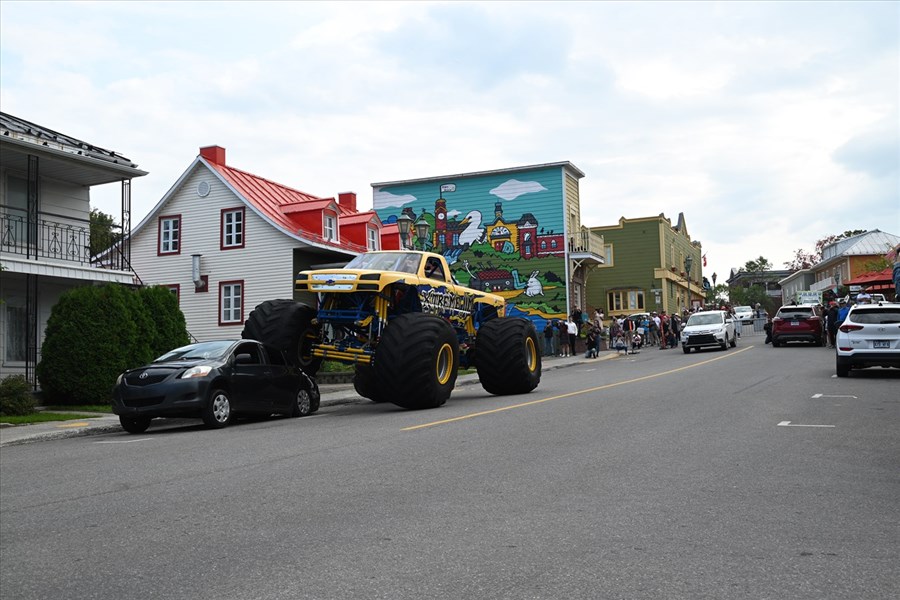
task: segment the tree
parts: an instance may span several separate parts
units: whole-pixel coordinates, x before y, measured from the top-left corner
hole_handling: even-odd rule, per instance
[[[822,255],[825,247],[835,242],[868,232],[865,230],[848,230],[840,234],[830,235],[817,241],[815,245],[815,249],[813,253],[808,253],[801,249],[795,251],[794,260],[784,263],[785,268],[794,270],[807,269],[822,261]]]
[[[762,256],[761,256],[754,260],[747,261],[744,266],[744,270],[749,273],[761,274],[772,269],[772,263]]]
[[[92,257],[97,255],[108,249],[121,239],[121,232],[115,230],[118,226],[115,222],[113,217],[104,213],[97,209],[92,209],[90,215],[90,253]]]

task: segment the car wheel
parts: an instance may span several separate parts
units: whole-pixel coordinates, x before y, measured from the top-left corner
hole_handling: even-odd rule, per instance
[[[720,343],[720,348],[723,350],[727,350],[729,342],[729,339],[726,332],[726,337],[724,342]]]
[[[774,337],[771,342],[772,347],[775,348],[779,347],[780,343]]]
[[[736,338],[732,338],[730,342],[730,346],[733,348],[736,347]]]
[[[202,418],[205,425],[212,428],[222,428],[230,424],[233,415],[231,402],[227,392],[221,389],[214,389],[210,395],[209,401],[202,414]]]
[[[151,422],[151,418],[145,417],[134,417],[120,416],[119,418],[121,426],[126,432],[134,434],[142,433],[147,430]]]
[[[307,416],[312,414],[312,397],[309,391],[305,389],[301,389],[297,392],[290,416],[295,418]]]
[[[688,347],[682,346],[683,353],[688,354],[690,353],[691,349],[692,348]]]

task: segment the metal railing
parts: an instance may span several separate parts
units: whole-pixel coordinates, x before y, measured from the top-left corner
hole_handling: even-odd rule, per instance
[[[0,213],[0,251],[29,258],[53,260],[100,268],[109,268],[123,270],[131,270],[124,263],[121,253],[114,250],[109,252],[101,259],[93,260],[91,249],[91,238],[90,221],[48,213],[40,213],[36,225],[29,236],[29,224],[26,214]],[[115,241],[118,236],[110,232],[110,242]],[[47,219],[48,216],[57,216],[60,220]]]

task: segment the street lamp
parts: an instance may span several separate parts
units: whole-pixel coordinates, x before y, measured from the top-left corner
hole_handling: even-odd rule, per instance
[[[425,218],[425,211],[423,209],[421,214],[414,224],[417,239],[422,250],[427,250],[426,243],[430,226]]]
[[[693,264],[693,259],[691,255],[687,255],[684,260],[684,265],[686,274],[687,284],[687,291],[688,289],[687,300],[688,304],[692,304],[690,285],[691,283],[691,272]]]
[[[402,213],[397,219],[397,223],[400,235],[402,249],[408,249],[408,242],[411,224],[413,220],[405,213]]]

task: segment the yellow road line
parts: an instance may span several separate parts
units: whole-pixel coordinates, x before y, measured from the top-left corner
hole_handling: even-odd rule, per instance
[[[623,381],[612,383],[542,399],[516,404],[490,410],[477,412],[448,419],[402,428],[401,431],[412,431],[456,422],[478,417],[526,407],[607,389],[660,377],[702,366],[737,355],[753,348],[749,346],[711,359],[662,372]]]

